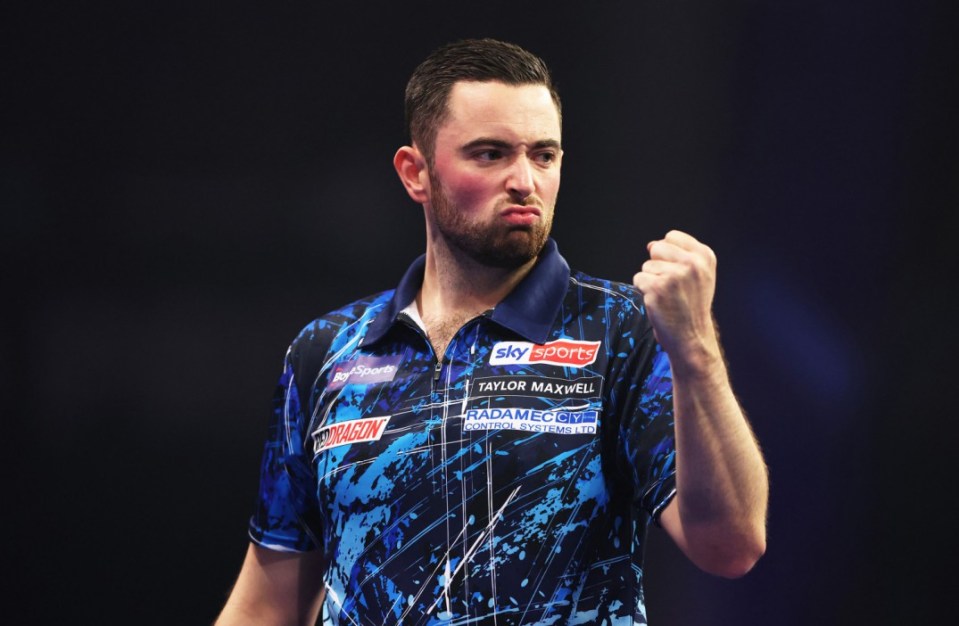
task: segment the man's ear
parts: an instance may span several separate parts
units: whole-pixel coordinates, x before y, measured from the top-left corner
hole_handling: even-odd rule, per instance
[[[394,167],[409,196],[417,203],[422,204],[429,201],[429,174],[425,157],[418,148],[414,146],[404,146],[398,149],[393,160]]]

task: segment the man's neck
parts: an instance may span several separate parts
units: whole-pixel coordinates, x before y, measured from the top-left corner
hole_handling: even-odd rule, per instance
[[[513,290],[535,265],[536,257],[518,268],[500,268],[487,266],[472,259],[461,252],[437,245],[428,245],[422,286],[416,297],[416,304],[429,339],[437,355],[444,355],[448,344],[465,323],[494,307]]]
[[[421,316],[425,319],[469,319],[492,308],[508,295],[529,272],[536,263],[536,257],[516,268],[500,268],[483,265],[461,252],[439,246],[428,246],[423,283],[416,300]]]

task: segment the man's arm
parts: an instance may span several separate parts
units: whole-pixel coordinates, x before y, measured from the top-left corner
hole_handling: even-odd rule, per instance
[[[671,359],[676,443],[676,497],[661,514],[660,522],[684,553],[701,569],[720,576],[737,577],[748,572],[765,551],[765,527],[768,493],[768,477],[760,449],[743,412],[732,391],[711,311],[715,284],[716,259],[711,249],[684,233],[672,230],[664,239],[649,243],[650,258],[633,280],[642,294],[657,339]]]
[[[324,595],[322,581],[325,565],[321,551],[302,553],[280,552],[266,549],[251,543],[237,581],[215,626],[253,625],[274,626],[312,626],[316,621]]]

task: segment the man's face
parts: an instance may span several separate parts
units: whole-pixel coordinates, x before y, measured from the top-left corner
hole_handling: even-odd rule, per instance
[[[487,266],[513,268],[523,265],[538,255],[549,234],[559,187],[561,158],[559,115],[546,87],[539,85],[512,86],[497,82],[459,82],[454,85],[448,103],[449,117],[437,133],[430,177],[430,199],[426,209],[433,239],[441,238],[446,245]]]

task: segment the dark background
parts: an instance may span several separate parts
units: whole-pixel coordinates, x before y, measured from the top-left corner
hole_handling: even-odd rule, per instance
[[[2,318],[4,623],[206,624],[216,616],[241,564],[272,391],[287,343],[313,317],[354,298],[393,286],[424,242],[421,210],[406,197],[391,167],[392,153],[403,143],[402,90],[413,67],[437,45],[466,36],[495,36],[523,44],[551,64],[564,99],[564,178],[554,233],[571,266],[627,282],[643,260],[645,243],[672,228],[686,229],[716,249],[720,262],[716,308],[735,385],[766,451],[772,479],[768,554],[746,578],[730,582],[699,573],[655,530],[647,567],[649,614],[653,625],[934,624],[953,614],[954,421],[955,285],[959,166],[957,21],[951,3],[868,1],[537,3],[491,0],[484,3],[43,3],[7,8],[0,23],[2,128],[0,159]]]

